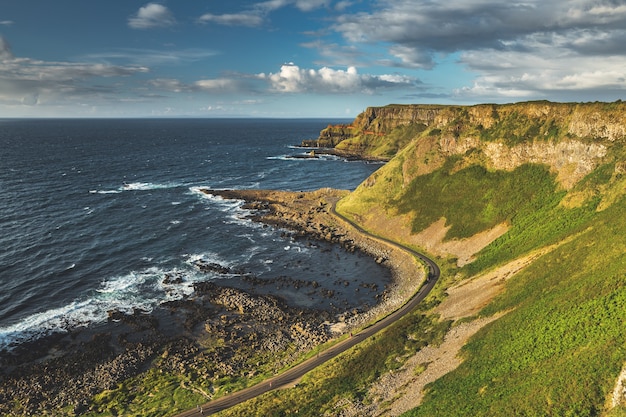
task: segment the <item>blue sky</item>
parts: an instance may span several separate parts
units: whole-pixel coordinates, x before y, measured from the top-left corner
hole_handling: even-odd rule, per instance
[[[167,0],[155,2],[124,0],[4,0],[0,5],[0,117],[353,117],[367,107],[395,103],[473,104],[487,102],[510,102],[543,99],[555,101],[612,101],[624,98],[626,90],[626,0],[527,0],[523,1],[477,0],[268,0],[264,1],[220,0]]]

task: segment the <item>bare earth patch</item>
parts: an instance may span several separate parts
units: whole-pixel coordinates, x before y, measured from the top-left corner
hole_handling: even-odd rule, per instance
[[[496,239],[508,231],[509,227],[504,223],[499,224],[491,229],[478,233],[470,238],[462,239],[452,239],[444,242],[445,236],[450,227],[445,225],[446,219],[442,218],[415,236],[414,241],[424,243],[422,247],[426,248],[430,252],[444,257],[450,255],[457,258],[457,265],[460,267],[474,261],[474,255]]]
[[[467,341],[482,328],[503,316],[506,311],[489,317],[485,317],[453,326],[440,346],[429,346],[416,353],[398,370],[384,375],[370,388],[368,395],[373,402],[363,410],[361,415],[376,416],[397,416],[420,405],[426,385],[435,381],[458,367],[463,362],[458,354]],[[456,320],[474,316],[496,296],[503,291],[505,282],[540,257],[568,241],[540,249],[500,267],[471,279],[466,280],[448,289],[449,296],[434,310],[444,319]],[[432,236],[437,236],[436,228],[432,228]]]
[[[369,415],[374,416],[397,416],[418,406],[423,398],[425,386],[457,368],[463,361],[458,355],[461,348],[467,341],[471,337],[483,327],[499,318],[503,314],[499,314],[491,317],[479,319],[469,323],[464,323],[454,327],[449,331],[441,345],[436,347],[428,346],[420,351],[412,357],[397,371],[383,375],[371,389],[369,394],[376,399]]]
[[[395,240],[424,249],[430,253],[442,257],[452,257],[457,258],[457,265],[460,267],[473,261],[475,254],[508,231],[509,227],[504,223],[499,224],[492,228],[465,239],[454,239],[443,241],[450,227],[446,225],[446,218],[441,218],[419,233],[413,235],[410,225],[410,215],[391,216],[378,207],[372,206],[365,218],[359,215],[356,220],[382,235],[392,236]]]

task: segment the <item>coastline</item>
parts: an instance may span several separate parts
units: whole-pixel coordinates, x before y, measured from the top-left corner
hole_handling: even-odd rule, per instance
[[[345,330],[336,334],[355,329],[396,310],[412,296],[426,278],[424,267],[412,256],[404,251],[390,245],[381,240],[373,239],[361,233],[349,224],[331,213],[330,209],[335,202],[349,193],[349,191],[323,188],[315,191],[303,192],[247,189],[243,190],[222,190],[202,189],[203,192],[227,199],[244,200],[244,208],[251,210],[251,218],[256,221],[295,231],[301,235],[338,244],[350,251],[359,251],[375,259],[377,263],[383,265],[391,272],[392,280],[377,304],[368,310],[345,319]]]
[[[155,367],[162,371],[193,371],[206,381],[225,375],[253,377],[257,372],[246,368],[245,361],[261,350],[275,354],[275,362],[265,367],[276,369],[297,361],[299,356],[333,338],[358,328],[398,308],[415,290],[420,283],[409,281],[421,267],[413,258],[401,251],[361,235],[328,211],[332,203],[349,192],[322,188],[312,192],[263,191],[259,190],[228,191],[207,191],[226,198],[245,200],[253,220],[291,230],[303,237],[339,244],[349,251],[361,251],[392,271],[392,282],[380,293],[376,305],[363,309],[352,309],[336,314],[326,311],[300,309],[287,306],[282,300],[211,283],[197,284],[193,299],[167,303],[158,313],[148,314],[139,310],[130,315],[111,311],[108,323],[89,329],[80,329],[69,334],[58,334],[22,347],[19,354],[0,357],[3,370],[0,376],[0,411],[5,415],[17,415],[71,407],[76,416],[94,410],[89,400],[97,393],[114,388],[120,383]],[[225,344],[227,348],[215,348],[208,355],[200,346]],[[205,369],[209,362],[219,364],[219,369]],[[281,353],[288,346],[295,346],[296,350],[287,354]],[[10,400],[25,401],[18,407],[9,405]],[[304,285],[298,282],[282,282],[275,285]],[[211,399],[217,393],[203,392],[205,399]],[[220,268],[209,264],[206,268]],[[174,281],[178,277],[165,277]]]

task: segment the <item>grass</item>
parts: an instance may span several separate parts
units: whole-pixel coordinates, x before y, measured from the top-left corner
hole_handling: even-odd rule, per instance
[[[410,355],[428,344],[441,342],[449,326],[449,322],[440,322],[437,317],[418,310],[404,317],[396,324],[363,342],[319,368],[307,374],[296,388],[272,392],[243,404],[221,412],[219,416],[283,416],[296,414],[306,416],[336,415],[337,404],[346,404],[363,400],[370,384],[385,372],[399,368]]]
[[[456,370],[431,385],[422,406],[405,415],[410,416],[432,416],[445,411],[445,416],[501,416],[505,415],[544,416],[597,416],[602,412],[607,394],[611,391],[626,356],[626,328],[623,321],[626,308],[626,243],[615,235],[626,229],[626,211],[623,201],[590,221],[589,230],[551,253],[525,270],[510,282],[505,293],[484,310],[483,315],[511,309],[514,310],[483,330],[464,349],[465,362]]]
[[[490,171],[477,164],[454,173],[454,163],[451,159],[444,167],[430,174],[418,177],[407,187],[405,192],[391,203],[402,214],[411,212],[413,220],[412,225],[413,232],[419,232],[442,217],[446,218],[450,228],[447,238],[466,238],[504,222],[511,223],[518,217],[523,217],[528,213],[548,205],[557,205],[561,196],[556,192],[556,184],[545,166],[526,164],[511,172],[499,171]]]
[[[205,400],[201,395],[183,387],[180,378],[174,375],[161,372],[155,368],[135,378],[129,380],[121,384],[114,390],[108,390],[96,395],[92,401],[93,411],[83,415],[88,417],[103,416],[149,416],[154,417],[168,415],[173,410],[182,410],[194,407]]]
[[[600,416],[605,412],[605,403],[626,358],[626,328],[624,322],[626,307],[626,205],[621,171],[615,168],[625,159],[621,144],[611,145],[605,161],[571,190],[565,191],[557,185],[554,175],[543,165],[525,164],[510,172],[489,170],[481,165],[480,156],[467,154],[448,157],[442,166],[403,185],[402,176],[406,169],[407,160],[402,152],[352,195],[342,208],[365,220],[373,205],[385,207],[388,213],[410,215],[413,232],[422,230],[444,216],[450,228],[446,239],[469,237],[505,221],[510,230],[477,254],[477,260],[461,269],[450,269],[449,273],[464,277],[471,277],[547,245],[562,243],[559,248],[539,259],[507,283],[507,291],[480,313],[487,316],[503,310],[510,313],[480,331],[463,350],[465,362],[455,371],[430,385],[422,406],[406,414],[410,416],[510,416]],[[554,122],[532,126],[520,114],[492,127],[488,133],[492,139],[499,129],[512,130],[514,125],[527,125],[533,135],[553,140],[564,134]],[[511,144],[528,139],[523,131],[509,138]],[[580,195],[575,204],[562,204],[572,195]],[[624,415],[624,408],[618,408],[607,415]]]
[[[255,384],[269,377],[279,370],[273,365],[293,352],[289,349],[275,354],[264,353],[250,356],[248,369],[244,369],[240,375],[224,375],[218,369],[217,364],[212,359],[210,346],[206,351],[197,355],[192,366],[185,368],[185,374],[170,369],[169,360],[165,355],[155,360],[149,370],[120,384],[115,388],[100,393],[94,396],[90,405],[91,411],[83,415],[90,417],[128,416],[133,417],[148,416],[157,417],[170,415],[192,408],[207,401],[206,393],[210,393],[214,399]],[[255,370],[255,377],[249,377],[249,370]]]
[[[420,135],[427,127],[422,124],[410,124],[395,127],[394,129],[383,137],[373,134],[363,133],[353,138],[347,139],[337,145],[337,149],[353,152],[363,153],[372,157],[384,159],[390,159],[409,143],[414,138]]]

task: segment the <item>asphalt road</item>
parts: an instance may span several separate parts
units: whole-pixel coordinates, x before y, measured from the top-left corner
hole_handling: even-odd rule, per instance
[[[402,307],[375,323],[313,357],[280,374],[258,384],[207,403],[195,408],[179,414],[175,417],[196,417],[215,413],[246,401],[272,390],[287,386],[291,386],[296,383],[307,373],[313,369],[349,349],[358,343],[392,324],[411,311],[425,298],[435,285],[440,276],[440,270],[437,264],[425,255],[385,238],[373,235],[335,211],[335,203],[330,210],[333,215],[346,222],[363,234],[406,251],[419,259],[428,266],[429,271],[427,279],[419,289]]]

